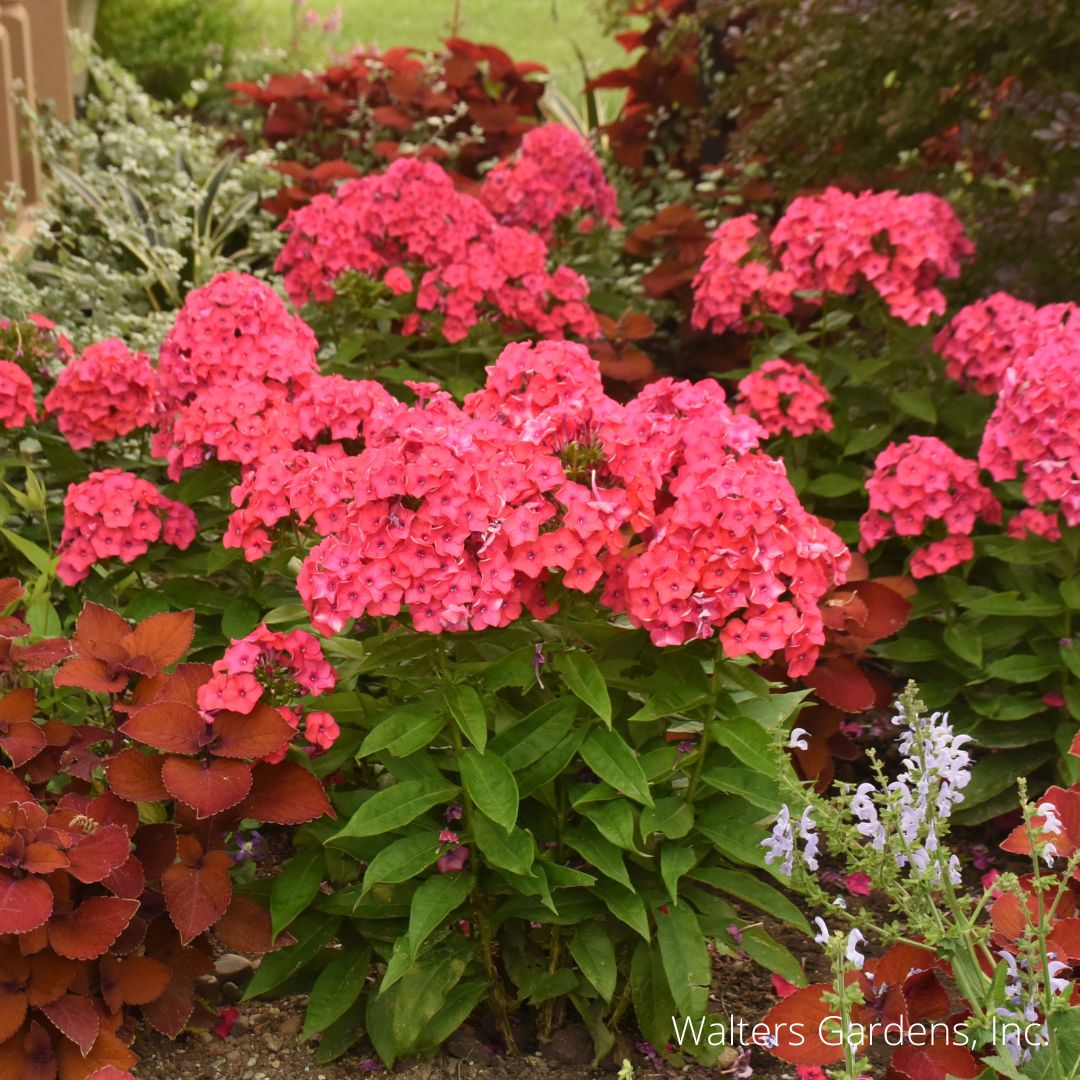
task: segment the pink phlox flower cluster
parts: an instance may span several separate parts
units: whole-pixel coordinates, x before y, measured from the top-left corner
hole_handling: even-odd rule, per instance
[[[974,550],[969,538],[978,517],[991,524],[1001,523],[1001,505],[980,480],[978,464],[960,456],[937,437],[913,436],[904,442],[891,444],[876,457],[874,472],[866,484],[870,505],[860,520],[860,549],[869,550],[890,536],[913,537],[923,535],[931,521],[942,521],[949,536],[916,553],[911,562],[913,574],[919,577],[941,572],[973,557]]]
[[[416,630],[435,632],[508,625],[527,608],[540,618],[552,612],[540,588],[550,566],[559,565],[570,575],[587,557],[588,545],[568,527],[550,528],[558,511],[546,494],[570,501],[574,494],[558,459],[512,437],[508,429],[491,421],[469,418],[442,392],[395,417],[391,437],[367,448],[357,457],[353,501],[344,530],[322,542],[310,553],[301,570],[297,586],[317,629],[337,633],[348,619],[368,615],[396,616],[407,606]]]
[[[70,587],[83,580],[94,563],[115,557],[129,564],[159,540],[184,550],[197,536],[198,523],[191,508],[166,497],[151,483],[132,474],[114,468],[93,473],[84,481],[70,485],[64,500],[64,523],[59,548],[57,577]]]
[[[662,380],[625,407],[603,395],[597,364],[580,345],[546,342],[509,346],[489,371],[488,383],[459,409],[446,394],[423,387],[424,399],[399,415],[354,458],[323,455],[339,485],[334,506],[344,523],[308,555],[299,575],[298,588],[317,630],[337,634],[352,617],[398,615],[407,608],[415,629],[434,632],[507,625],[527,610],[542,619],[554,611],[542,587],[551,579],[583,592],[601,588],[600,601],[648,630],[658,644],[674,644],[721,630],[729,653],[768,656],[782,649],[794,671],[809,670],[824,639],[817,601],[845,575],[851,556],[841,541],[800,506],[781,464],[752,449],[766,433],[754,419],[731,412],[718,383]],[[275,481],[283,491],[292,467],[298,476],[313,464],[310,457],[295,460]],[[282,503],[275,497],[266,515],[279,517]],[[337,498],[351,484],[344,505]]]
[[[44,402],[46,412],[56,416],[59,429],[74,449],[80,450],[130,433],[151,423],[154,419],[157,390],[154,371],[146,354],[141,352],[132,353],[122,341],[112,338],[91,345],[65,366]]]
[[[918,579],[943,573],[974,558],[974,544],[968,535],[951,535],[942,540],[935,541],[916,550],[911,556],[909,566],[912,577]]]
[[[738,411],[753,415],[772,436],[787,431],[796,436],[808,435],[816,431],[828,432],[835,425],[826,405],[832,399],[818,377],[804,365],[777,358],[768,361],[742,379],[737,386],[741,400],[737,407]]]
[[[262,624],[243,638],[233,640],[220,660],[213,664],[212,678],[198,689],[198,707],[209,715],[225,709],[247,715],[261,701],[277,709],[295,731],[299,729],[300,716],[292,706],[297,697],[316,697],[334,689],[338,674],[324,655],[320,641],[308,632],[298,629],[287,632],[275,632]],[[307,714],[304,733],[308,742],[324,750],[332,745],[341,730],[331,715],[323,710]],[[275,761],[283,760],[286,750],[284,746],[266,759]]]
[[[336,671],[324,655],[319,639],[306,631],[297,629],[287,632],[272,631],[263,623],[243,638],[233,640],[220,660],[213,664],[213,677],[198,690],[199,708],[209,712],[225,709],[248,714],[265,693],[274,705],[285,704],[297,696],[317,696],[333,689],[337,680]]]
[[[717,228],[706,251],[704,261],[693,282],[694,303],[691,320],[693,327],[719,333],[731,330],[746,331],[748,313],[775,312],[786,315],[793,307],[792,293],[800,287],[793,275],[785,269],[776,269],[758,218],[752,213],[727,219]]]
[[[1018,358],[1004,373],[995,408],[985,427],[978,460],[997,481],[1015,478],[1022,471],[1023,495],[1030,506],[1037,509],[1048,503],[1061,510],[1068,525],[1080,524],[1080,342],[1068,333],[1057,333],[1047,338],[1029,356]]]
[[[483,316],[526,327],[545,337],[595,336],[600,332],[595,316],[587,304],[588,282],[566,266],[547,271],[548,248],[543,239],[520,228],[499,225],[479,200],[456,190],[447,173],[434,163],[401,157],[383,173],[347,182],[333,195],[318,195],[310,204],[291,214],[282,227],[289,235],[276,264],[293,304],[330,301],[336,296],[334,281],[348,270],[383,279],[394,292],[405,292],[416,281],[416,313],[405,318],[402,329],[407,335],[419,331],[424,313],[440,314],[442,335],[450,342],[461,341]]]
[[[1080,337],[1080,308],[1071,303],[1053,304],[1037,308],[1002,291],[963,307],[934,337],[934,346],[947,362],[946,373],[966,386],[986,395],[997,394],[1001,389],[1005,371],[1018,360],[1028,357],[1045,343],[1059,337],[1066,337],[1076,342]]]
[[[500,224],[518,226],[535,232],[550,242],[557,221],[584,214],[580,224],[584,231],[590,231],[598,222],[611,226],[619,225],[616,194],[604,175],[602,167],[591,145],[581,135],[558,123],[548,123],[535,128],[526,134],[516,155],[497,164],[487,176],[480,192],[481,200]]]
[[[783,269],[793,275],[799,289],[850,296],[864,281],[880,295],[892,315],[911,325],[926,325],[932,316],[945,313],[945,296],[936,286],[938,279],[958,277],[962,262],[975,251],[952,207],[944,199],[929,193],[903,195],[895,191],[850,193],[831,186],[820,194],[801,196],[792,201],[772,232],[771,242]]]
[[[1060,521],[1057,514],[1046,512],[1030,507],[1021,510],[1009,520],[1006,529],[1009,536],[1020,539],[1024,539],[1030,536],[1039,536],[1055,543],[1061,539]]]
[[[230,387],[240,383],[269,381],[289,387],[303,385],[307,378],[318,373],[316,355],[318,344],[312,330],[297,316],[291,314],[272,287],[247,274],[231,271],[222,273],[188,295],[160,350],[158,373],[163,407],[180,405],[208,387]]]
[[[10,429],[19,428],[37,420],[37,408],[35,400],[33,383],[29,375],[16,363],[6,360],[0,360],[0,427]]]
[[[168,475],[175,481],[185,469],[199,466],[211,458],[248,464],[291,448],[302,436],[294,401],[318,375],[315,335],[302,320],[291,314],[271,287],[248,275],[227,271],[189,295],[161,349],[158,372],[161,391],[159,425],[151,443],[154,455],[168,460]]]
[[[706,430],[699,429],[698,438],[686,448],[685,462],[667,487],[675,502],[660,513],[641,550],[627,561],[624,586],[610,580],[604,599],[619,610],[621,597],[612,596],[614,584],[625,596],[625,610],[636,624],[645,627],[657,645],[673,645],[718,631],[727,656],[751,654],[765,659],[782,650],[793,676],[811,671],[825,635],[818,603],[828,589],[845,579],[851,555],[841,540],[801,506],[782,465],[759,451],[733,453]]]

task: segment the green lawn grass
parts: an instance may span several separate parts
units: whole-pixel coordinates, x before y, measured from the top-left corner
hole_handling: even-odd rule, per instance
[[[574,45],[582,52],[591,75],[624,62],[625,53],[602,26],[593,0],[459,0],[460,20],[457,31],[460,36],[500,46],[516,60],[535,60],[548,67],[555,82],[577,106],[581,101],[582,73]],[[405,45],[432,48],[450,32],[455,9],[454,0],[307,0],[308,7],[325,14],[340,6],[343,14],[343,30],[334,43],[339,50],[360,42],[385,47]],[[250,46],[287,46],[292,38],[294,0],[246,0],[253,16],[249,24]]]

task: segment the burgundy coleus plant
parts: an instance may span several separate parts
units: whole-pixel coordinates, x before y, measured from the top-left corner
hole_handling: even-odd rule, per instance
[[[967,1080],[980,1074],[982,1067],[971,1052],[955,1038],[947,1036],[944,1028],[959,1028],[966,1016],[955,1011],[941,976],[949,976],[948,964],[929,950],[908,944],[895,945],[879,958],[868,960],[863,970],[847,973],[847,985],[858,984],[864,1002],[851,1008],[851,1022],[869,1032],[873,1024],[879,1033],[887,1024],[894,1049],[885,1076],[888,1080],[945,1080],[946,1076]],[[820,983],[801,988],[786,996],[763,1017],[762,1025],[778,1035],[776,1045],[767,1047],[773,1055],[793,1065],[822,1067],[841,1061],[845,1055],[838,1036],[829,1034],[828,1019],[837,1015],[837,1008],[829,1000],[835,989],[830,983]],[[899,1031],[913,1029],[927,1033],[895,1047]],[[875,1045],[884,1043],[878,1034]]]

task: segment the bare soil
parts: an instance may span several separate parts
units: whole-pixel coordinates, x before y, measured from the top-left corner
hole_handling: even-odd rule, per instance
[[[189,1030],[174,1042],[150,1032],[141,1032],[134,1047],[142,1059],[134,1071],[143,1080],[349,1080],[385,1074],[371,1048],[362,1043],[336,1062],[319,1065],[315,1059],[316,1043],[299,1037],[307,999],[296,997],[269,1002],[257,1001],[238,1005],[239,1017],[227,1038],[202,1029]],[[433,1061],[400,1062],[393,1073],[404,1080],[612,1080],[625,1057],[633,1062],[635,1080],[652,1080],[681,1076],[699,1080],[735,1076],[734,1053],[712,1069],[692,1065],[678,1070],[653,1062],[635,1049],[633,1033],[622,1038],[611,1059],[591,1067],[591,1043],[581,1024],[570,1024],[558,1032],[548,1046],[521,1057],[507,1058],[485,1042],[481,1033],[468,1026],[456,1033]],[[768,973],[752,961],[720,956],[716,960],[711,994],[713,1011],[724,1016],[731,1014],[755,1023],[778,1000]],[[765,927],[800,958],[812,978],[818,977],[819,952],[801,935],[766,918]],[[754,1080],[791,1080],[794,1069],[755,1049],[751,1059]]]

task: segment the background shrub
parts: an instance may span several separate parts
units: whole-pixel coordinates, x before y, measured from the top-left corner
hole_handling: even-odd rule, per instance
[[[150,94],[160,98],[179,100],[188,92],[193,81],[205,77],[208,67],[228,66],[246,17],[245,4],[236,0],[102,0],[96,28],[96,39],[104,55],[115,60],[131,73]]]

